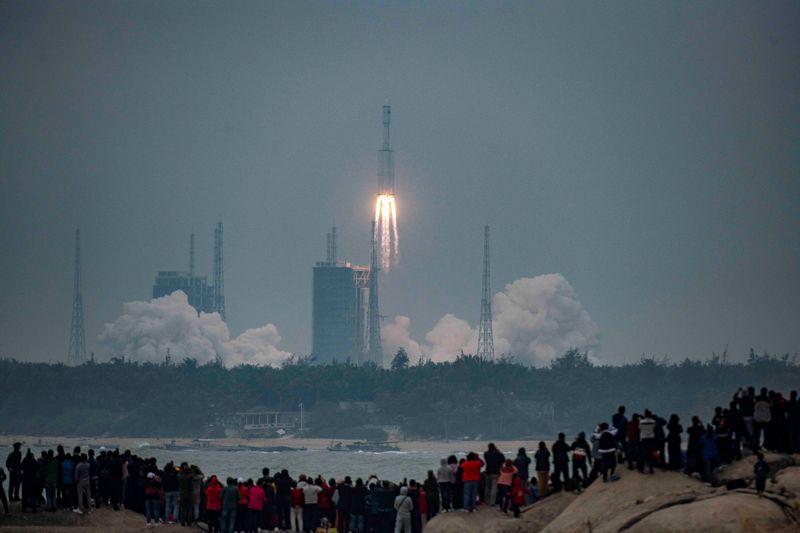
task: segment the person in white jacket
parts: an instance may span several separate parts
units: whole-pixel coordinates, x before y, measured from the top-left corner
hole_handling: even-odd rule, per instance
[[[414,508],[413,502],[408,495],[408,487],[404,486],[400,488],[400,494],[395,498],[394,507],[397,513],[395,528],[395,533],[411,533],[411,513]]]

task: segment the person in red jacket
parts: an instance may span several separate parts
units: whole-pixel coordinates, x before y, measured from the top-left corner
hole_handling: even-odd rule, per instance
[[[461,466],[463,473],[462,478],[464,486],[464,511],[473,512],[476,510],[476,503],[478,488],[480,480],[480,473],[481,469],[484,465],[484,461],[480,459],[476,453],[470,452],[467,456],[467,458]]]
[[[218,480],[217,476],[212,475],[205,490],[206,500],[206,514],[209,533],[220,532],[220,525],[219,521],[221,509],[221,499],[222,487]]]
[[[530,489],[523,483],[521,478],[515,474],[512,483],[510,496],[511,502],[511,508],[514,514],[515,518],[519,518],[521,506],[525,504],[527,494],[530,494]]]
[[[247,524],[249,487],[248,486],[243,478],[238,478],[237,482],[238,486],[239,496],[235,523],[236,531],[239,532],[244,531]],[[252,480],[250,480],[250,485],[252,485]]]
[[[262,487],[263,482],[260,478],[255,485],[251,485],[251,481],[248,481],[248,519],[246,531],[251,532],[260,531],[266,495]]]
[[[304,531],[303,513],[303,509],[305,502],[304,491],[300,488],[295,487],[291,489],[291,504],[289,528],[290,531],[300,532]]]
[[[427,522],[428,505],[427,498],[427,494],[421,484],[420,486],[418,496],[418,511],[421,516],[421,530],[425,529]]]

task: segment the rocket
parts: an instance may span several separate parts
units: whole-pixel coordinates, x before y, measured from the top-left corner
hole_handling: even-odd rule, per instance
[[[383,142],[382,146],[378,152],[379,158],[378,191],[378,195],[394,196],[395,190],[394,154],[390,144],[390,127],[391,105],[384,105],[382,109],[383,135]]]

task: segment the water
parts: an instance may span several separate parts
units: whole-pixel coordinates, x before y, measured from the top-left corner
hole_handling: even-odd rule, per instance
[[[365,480],[372,475],[397,482],[403,478],[424,480],[428,470],[436,470],[442,457],[439,453],[426,451],[372,452],[333,452],[323,449],[309,449],[304,451],[264,452],[245,450],[240,451],[186,450],[175,451],[145,448],[135,452],[141,456],[155,457],[161,466],[171,459],[177,464],[184,461],[199,466],[206,476],[215,474],[221,477],[229,476],[255,479],[260,476],[262,467],[269,467],[272,474],[286,468],[295,479],[299,474],[305,474],[315,477],[320,474],[326,479],[341,479],[348,475],[355,479],[359,477]]]

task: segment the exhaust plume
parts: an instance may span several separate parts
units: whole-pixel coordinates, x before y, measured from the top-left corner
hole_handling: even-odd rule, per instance
[[[291,355],[277,347],[281,339],[277,329],[273,324],[247,330],[235,339],[231,339],[228,327],[218,313],[198,313],[188,302],[187,296],[180,290],[169,295],[149,301],[136,301],[123,304],[123,314],[112,323],[107,323],[97,340],[113,355],[118,355],[138,361],[159,363],[163,362],[168,349],[175,362],[190,357],[202,364],[215,361],[218,355],[225,366],[230,367],[245,364],[278,366]]]
[[[596,361],[595,354],[599,346],[599,329],[579,301],[571,284],[560,274],[547,274],[529,278],[521,278],[505,286],[504,290],[495,294],[493,298],[493,325],[495,349],[496,353],[514,357],[516,361],[529,365],[544,366],[573,347],[587,351],[592,359]],[[445,314],[425,336],[426,343],[421,345],[412,340],[409,333],[410,321],[407,317],[398,316],[393,323],[382,328],[382,334],[392,339],[391,343],[387,342],[383,345],[387,354],[392,354],[401,346],[411,354],[415,348],[435,362],[452,361],[462,353],[473,354],[477,351],[477,328],[452,314]]]

